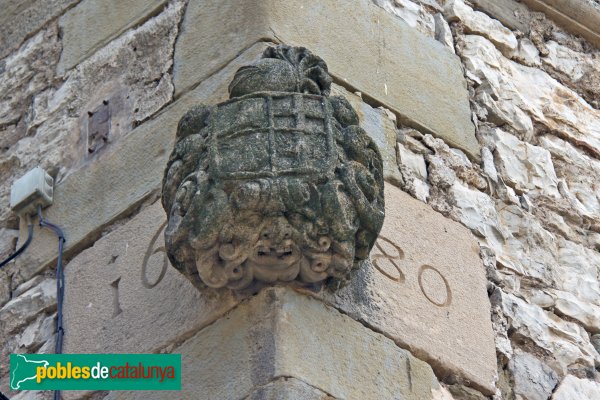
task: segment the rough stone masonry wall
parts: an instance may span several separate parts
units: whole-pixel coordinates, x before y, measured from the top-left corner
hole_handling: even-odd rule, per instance
[[[521,4],[509,0],[498,2],[515,8],[502,23],[461,0],[373,0],[376,4],[422,33],[444,44],[461,58],[468,83],[472,113],[481,149],[481,162],[475,161],[443,141],[398,123],[396,152],[399,174],[393,181],[408,193],[470,229],[481,240],[481,253],[487,269],[499,374],[495,399],[582,399],[600,396],[600,224],[600,56],[598,49],[564,31],[543,14],[532,12]],[[12,181],[37,164],[51,171],[59,183],[73,173],[106,158],[134,128],[147,124],[176,99],[173,78],[174,49],[187,1],[105,1],[101,7],[93,1],[55,0],[43,2],[34,1],[8,2],[7,11],[0,19],[0,203],[0,259],[6,257],[16,246],[19,222],[6,206]],[[11,266],[0,272],[0,360],[15,352],[52,352],[56,302],[52,266],[30,279]],[[157,198],[155,190],[118,216],[111,225],[93,233],[84,243],[88,247]],[[89,121],[106,100],[114,122],[109,136],[89,132]],[[106,16],[91,21],[76,46],[64,45],[74,40],[67,35],[78,12]],[[482,399],[487,397],[450,377],[445,383],[455,399]],[[47,393],[23,394],[14,398],[47,398]],[[6,378],[8,365],[0,363],[0,381]],[[381,110],[381,116],[395,120],[394,115]],[[74,258],[83,246],[69,254]]]
[[[569,34],[540,13],[531,12],[520,4],[511,1],[497,2],[516,10],[509,21],[513,27],[522,26],[527,32],[511,29],[462,0],[448,1],[443,5],[430,1],[381,1],[380,5],[424,33],[441,41],[461,56],[467,78],[477,136],[482,148],[482,164],[473,163],[459,150],[451,148],[442,141],[412,129],[399,129],[398,134],[398,163],[403,179],[402,188],[450,218],[460,221],[479,237],[488,275],[499,369],[498,396],[507,399],[546,399],[555,391],[554,398],[593,398],[599,394],[600,308],[600,120],[600,51],[585,41]]]
[[[0,258],[4,259],[15,249],[19,223],[8,207],[11,182],[38,164],[47,170],[60,182],[71,173],[95,161],[118,144],[120,139],[173,101],[174,87],[172,82],[173,50],[186,1],[127,1],[87,2],[55,0],[51,1],[9,1],[0,17],[0,178]],[[0,379],[6,381],[8,374],[8,354],[27,352],[53,353],[54,349],[54,327],[56,315],[56,289],[53,267],[25,282],[14,274],[17,269],[13,264],[0,271],[0,329]],[[66,53],[63,44],[65,32],[70,31],[66,26],[78,16],[87,14],[104,16],[88,23],[87,29],[76,39],[80,42]],[[93,135],[86,129],[93,114],[106,100],[110,108],[112,122],[109,136]],[[24,392],[16,398],[48,398],[49,393]],[[102,207],[102,199],[97,199],[98,207]]]

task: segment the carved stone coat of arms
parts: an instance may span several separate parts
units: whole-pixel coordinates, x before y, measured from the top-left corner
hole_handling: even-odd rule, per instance
[[[256,282],[299,281],[309,283],[322,281],[330,277],[345,278],[356,262],[366,258],[383,224],[384,206],[382,160],[376,145],[359,126],[357,114],[345,98],[330,96],[331,79],[324,61],[303,48],[282,45],[267,49],[255,65],[239,68],[229,88],[230,100],[213,106],[197,106],[188,111],[179,122],[176,144],[164,174],[162,203],[168,217],[165,239],[168,254],[172,264],[198,287],[242,289]]]

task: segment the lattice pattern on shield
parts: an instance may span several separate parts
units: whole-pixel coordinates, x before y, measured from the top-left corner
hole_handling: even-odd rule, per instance
[[[217,110],[212,114],[207,126],[208,134],[211,173],[222,179],[248,179],[284,176],[299,176],[320,180],[332,176],[335,166],[336,157],[334,137],[332,130],[332,110],[328,99],[319,95],[282,93],[278,94],[260,92],[231,100],[219,105]]]

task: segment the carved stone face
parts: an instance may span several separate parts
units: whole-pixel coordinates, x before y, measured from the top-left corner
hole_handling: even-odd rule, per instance
[[[255,281],[270,282],[285,281],[318,282],[330,277],[346,277],[356,260],[366,258],[381,228],[384,216],[382,162],[377,147],[358,125],[358,118],[347,101],[337,97],[328,97],[331,80],[324,62],[304,49],[279,46],[266,50],[263,59],[254,66],[240,68],[230,87],[231,100],[210,107],[202,106],[192,108],[179,123],[176,145],[165,171],[162,202],[168,216],[165,240],[168,254],[173,265],[199,287],[243,289]]]
[[[326,271],[332,260],[330,239],[323,235],[315,248],[308,249],[297,229],[291,226],[283,215],[266,217],[255,214],[245,221],[237,221],[236,228],[240,234],[232,235],[231,240],[224,243],[218,242],[206,250],[197,252],[196,266],[200,277],[208,286],[217,287],[227,286],[231,288],[242,288],[251,283],[254,279],[265,282],[290,281],[299,277],[306,282],[315,282],[327,278]],[[353,261],[348,260],[348,267]]]

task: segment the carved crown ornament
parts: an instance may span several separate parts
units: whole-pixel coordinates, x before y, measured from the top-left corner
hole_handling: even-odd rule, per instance
[[[243,289],[257,282],[270,283],[286,281],[319,282],[331,277],[345,279],[358,261],[367,258],[384,222],[384,192],[382,158],[376,145],[358,124],[358,116],[346,99],[330,95],[331,78],[324,61],[304,48],[281,45],[266,49],[261,60],[253,65],[239,68],[229,87],[230,100],[212,106],[200,105],[189,110],[179,122],[175,146],[168,162],[163,179],[162,203],[168,217],[165,238],[167,253],[172,264],[198,287]]]

